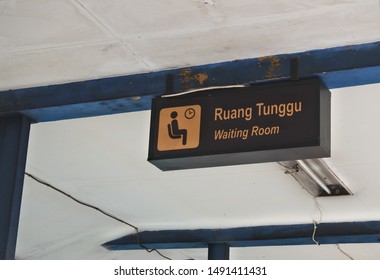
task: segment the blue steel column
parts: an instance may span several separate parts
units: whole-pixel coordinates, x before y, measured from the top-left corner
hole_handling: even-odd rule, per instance
[[[0,118],[0,259],[14,259],[15,255],[18,227],[21,202],[28,144],[30,127],[30,120],[20,115]]]
[[[208,244],[208,260],[229,260],[229,255],[230,247],[228,244],[224,243],[212,243]]]

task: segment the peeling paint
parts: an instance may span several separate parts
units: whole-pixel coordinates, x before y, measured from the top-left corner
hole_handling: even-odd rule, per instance
[[[186,88],[188,89],[191,88],[191,84],[190,84],[193,79],[194,79],[191,75],[192,70],[189,68],[187,68],[180,71],[179,75],[182,76],[181,80],[181,84]]]
[[[192,88],[193,85],[191,84],[195,81],[197,81],[201,87],[208,78],[208,75],[205,73],[192,74],[192,70],[191,68],[187,68],[182,70],[181,70],[179,74],[182,78],[181,79],[181,83],[184,87],[188,89]]]
[[[258,60],[258,67],[261,68],[265,67],[268,69],[267,70],[264,77],[268,79],[275,78],[279,76],[279,69],[281,66],[281,61],[279,57],[275,56],[266,56],[264,57],[259,57]]]
[[[202,86],[207,79],[208,79],[208,75],[204,73],[200,73],[196,75],[195,74],[195,79],[198,81],[201,86]]]

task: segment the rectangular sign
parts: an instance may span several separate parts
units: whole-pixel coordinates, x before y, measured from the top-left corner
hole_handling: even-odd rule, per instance
[[[258,85],[241,88],[229,88],[208,90],[190,93],[175,97],[155,98],[152,102],[150,137],[148,160],[162,170],[171,170],[266,162],[326,157],[330,156],[330,119],[331,93],[317,77],[303,80]]]

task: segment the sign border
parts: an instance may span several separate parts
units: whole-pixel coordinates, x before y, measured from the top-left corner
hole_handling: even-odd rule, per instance
[[[152,99],[151,123],[149,144],[148,161],[163,171],[187,169],[233,165],[270,162],[327,157],[331,156],[331,94],[329,90],[319,78],[309,78],[295,81],[284,81],[272,83],[265,83],[252,86],[255,87],[278,87],[304,83],[315,83],[319,88],[319,105],[319,122],[319,144],[308,146],[269,149],[256,151],[234,152],[224,152],[216,154],[191,155],[191,151],[187,152],[181,152],[181,155],[175,157],[176,151],[161,152],[159,156],[155,155],[154,151],[157,140],[156,138],[159,119],[155,117],[157,114],[156,101],[163,99],[160,97]],[[187,101],[186,97],[169,97],[178,102],[176,106],[185,105]],[[204,96],[208,91],[201,91]],[[190,93],[194,95],[200,93]]]

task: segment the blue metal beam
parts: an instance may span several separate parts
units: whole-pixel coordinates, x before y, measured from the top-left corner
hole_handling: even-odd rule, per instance
[[[212,243],[208,244],[208,260],[229,260],[230,251],[230,247],[228,244],[224,243]]]
[[[150,249],[168,249],[191,248],[208,248],[209,244],[226,244],[232,247],[267,246],[294,245],[306,245],[315,244],[312,238],[314,231],[314,224],[300,224],[296,225],[286,225],[264,226],[221,229],[176,230],[149,231],[141,232],[137,238],[136,234],[131,234],[103,244],[104,247],[110,250],[131,250],[142,249],[141,244]],[[380,242],[380,221],[369,221],[363,222],[325,223],[319,224],[315,233],[315,239],[321,244],[356,243],[376,243]]]
[[[298,69],[298,77],[302,79],[319,75],[329,88],[334,88],[380,82],[380,42],[371,43],[288,54],[284,54],[240,60],[140,74],[47,86],[5,91],[0,92],[0,116],[18,113],[22,113],[28,116],[36,122],[48,121],[145,110],[150,109],[151,98],[167,93],[167,77],[170,76],[172,81],[170,88],[173,93],[204,87],[253,83],[289,79],[291,75],[291,61],[297,58],[299,62]]]
[[[0,259],[14,259],[15,255],[17,235],[20,210],[23,185],[29,135],[30,125],[30,120],[22,116],[13,116],[0,118]]]

